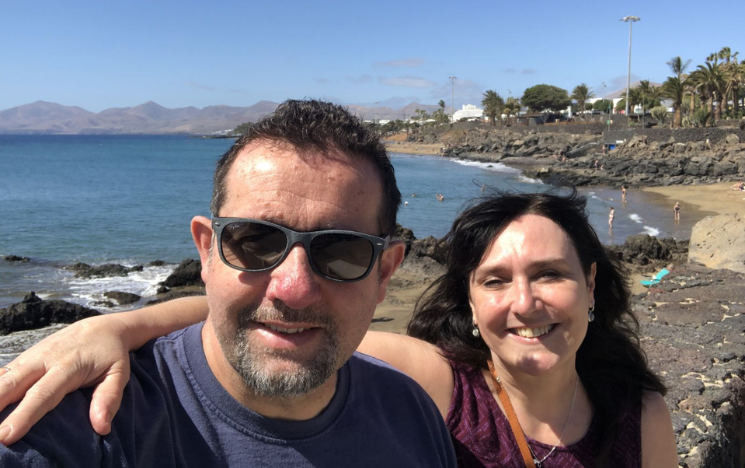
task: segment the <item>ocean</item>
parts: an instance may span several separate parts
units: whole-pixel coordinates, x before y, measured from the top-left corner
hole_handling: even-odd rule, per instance
[[[183,136],[41,135],[0,135],[0,256],[15,255],[32,258],[26,263],[0,261],[0,308],[20,301],[27,292],[34,291],[41,297],[66,300],[89,306],[102,299],[102,292],[116,290],[147,296],[154,294],[157,286],[183,258],[197,258],[189,230],[190,219],[195,215],[208,215],[214,162],[234,143],[232,139],[206,139]],[[538,181],[527,179],[518,171],[497,163],[482,163],[391,153],[404,203],[400,210],[399,223],[413,230],[417,238],[444,235],[456,215],[468,201],[481,195],[481,184],[507,190],[531,192],[551,189]],[[619,191],[595,186],[582,192],[587,195],[590,219],[604,244],[622,243],[627,236],[642,233],[688,238],[692,222],[673,223],[672,203],[656,195],[630,191],[627,203],[621,205]],[[149,263],[156,259],[166,261],[164,266],[146,266],[143,271],[116,278],[78,279],[63,267],[78,262],[91,264],[118,263],[129,266]],[[607,225],[609,205],[616,209],[614,228],[610,233]],[[445,195],[442,203],[434,196],[439,193]]]

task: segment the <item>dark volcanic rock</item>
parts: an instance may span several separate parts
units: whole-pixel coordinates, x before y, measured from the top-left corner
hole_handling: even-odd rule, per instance
[[[96,278],[103,277],[126,276],[130,272],[143,270],[143,266],[139,265],[132,267],[127,267],[117,264],[105,264],[96,266],[92,266],[84,263],[79,262],[65,268],[75,272],[75,277],[82,278]]]
[[[132,293],[117,291],[104,292],[104,296],[115,301],[120,305],[125,305],[132,304],[140,300],[141,296]]]
[[[186,259],[174,270],[162,284],[169,288],[194,285],[204,285],[204,284],[201,278],[201,262],[198,260],[190,259]]]
[[[83,318],[100,315],[98,311],[74,304],[58,300],[45,301],[36,296],[34,291],[25,296],[21,303],[14,304],[6,309],[0,309],[0,334],[7,334],[15,331],[42,328],[54,323],[72,323]]]
[[[18,256],[14,255],[10,255],[2,257],[4,260],[10,262],[17,262],[26,263],[31,261],[31,259],[27,257]]]
[[[447,260],[447,255],[446,250],[440,241],[432,236],[429,236],[423,239],[418,239],[413,242],[409,253],[409,257],[427,257],[431,258],[440,264],[444,265]]]
[[[652,369],[663,376],[669,391],[665,399],[671,411],[681,466],[690,468],[743,466],[745,442],[745,336],[745,275],[728,270],[712,270],[692,264],[685,264],[673,269],[658,285],[634,300],[633,309],[641,323],[642,345],[646,352]]]

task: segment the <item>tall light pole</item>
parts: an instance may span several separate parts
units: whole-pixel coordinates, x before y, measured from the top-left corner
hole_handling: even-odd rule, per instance
[[[451,97],[451,106],[452,110],[451,117],[451,125],[454,121],[454,115],[455,111],[454,104],[454,88],[455,80],[458,78],[455,76],[450,76],[449,78],[451,81],[452,86]]]
[[[627,85],[626,102],[625,113],[627,117],[627,121],[628,123],[629,107],[629,100],[630,80],[631,58],[632,32],[632,27],[633,23],[640,20],[640,18],[635,16],[626,16],[620,19],[620,21],[629,22],[629,47],[628,62]]]

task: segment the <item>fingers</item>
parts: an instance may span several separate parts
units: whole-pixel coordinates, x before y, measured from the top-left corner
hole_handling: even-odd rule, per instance
[[[70,378],[69,373],[56,369],[51,369],[46,374],[42,373],[20,372],[11,367],[11,371],[4,374],[0,380],[0,385],[11,390],[3,393],[3,397],[11,402],[23,398],[15,409],[0,425],[0,444],[9,445],[23,437],[36,422],[59,403],[66,394],[80,386],[79,380]]]
[[[122,365],[119,369],[112,368],[96,388],[92,396],[92,400],[90,410],[90,419],[93,429],[101,435],[107,435],[111,430],[111,422],[121,405],[124,388],[128,382],[130,375],[129,364],[127,360],[126,365]]]
[[[10,404],[20,400],[31,386],[39,380],[46,370],[43,364],[26,366],[15,360],[4,367],[0,368],[0,411]]]

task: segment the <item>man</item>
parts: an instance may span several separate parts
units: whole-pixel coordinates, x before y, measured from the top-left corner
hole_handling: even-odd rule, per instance
[[[405,254],[401,242],[390,242],[400,198],[390,160],[376,136],[340,106],[314,101],[287,101],[271,116],[254,125],[219,161],[215,174],[211,220],[197,215],[192,221],[191,231],[200,256],[210,312],[206,321],[147,344],[132,356],[132,374],[120,409],[108,436],[97,436],[88,423],[89,393],[73,392],[19,442],[0,450],[0,465],[70,466],[455,466],[449,435],[433,402],[413,381],[377,360],[354,353],[369,326],[376,304],[384,299],[387,284]]]

